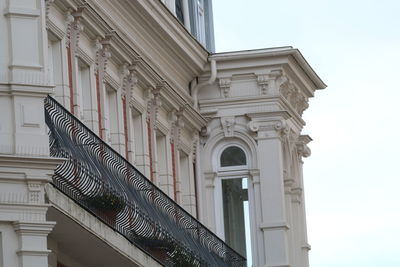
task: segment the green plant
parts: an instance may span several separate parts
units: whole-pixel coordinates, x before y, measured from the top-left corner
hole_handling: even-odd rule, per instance
[[[117,212],[121,211],[124,207],[125,203],[123,198],[111,192],[103,192],[94,196],[88,197],[86,201],[87,201],[88,205],[101,210],[111,210]]]
[[[187,251],[185,251],[182,247],[178,246],[172,255],[173,262],[174,262],[173,266],[178,267],[193,267],[198,265],[195,265],[196,260],[195,256]]]

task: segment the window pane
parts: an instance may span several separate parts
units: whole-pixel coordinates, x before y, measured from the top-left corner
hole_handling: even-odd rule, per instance
[[[248,197],[247,182],[247,178],[237,178],[233,179],[226,179],[222,180],[223,205],[224,223],[225,242],[242,255],[251,258],[251,252],[249,224],[249,216]]]
[[[183,24],[184,24],[183,7],[182,0],[176,0],[175,3],[175,5],[176,15],[179,21]]]
[[[237,166],[246,165],[246,156],[243,150],[238,147],[234,146],[233,146],[226,148],[223,152],[221,156],[221,167],[233,166]]]

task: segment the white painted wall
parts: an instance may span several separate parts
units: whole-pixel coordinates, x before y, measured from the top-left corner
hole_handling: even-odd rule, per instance
[[[306,233],[301,163],[302,156],[308,156],[304,151],[308,150],[307,143],[311,140],[301,134],[301,130],[304,125],[301,115],[304,109],[308,107],[308,100],[316,89],[324,88],[324,85],[316,76],[297,50],[290,48],[224,53],[209,56],[217,62],[217,82],[206,86],[199,91],[200,112],[210,118],[207,130],[203,132],[201,155],[202,167],[200,173],[201,184],[200,191],[205,197],[201,206],[201,220],[223,238],[224,223],[221,190],[221,179],[228,177],[249,177],[249,194],[252,258],[252,265],[257,266],[308,266],[308,247]],[[220,152],[226,147],[237,144],[247,153],[248,163],[245,169],[225,171],[219,167]],[[298,62],[291,61],[292,55],[303,60]],[[209,71],[200,81],[206,81],[210,75]]]

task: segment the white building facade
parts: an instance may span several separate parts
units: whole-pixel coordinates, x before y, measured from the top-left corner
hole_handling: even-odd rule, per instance
[[[284,267],[308,266],[308,250],[303,190],[302,159],[310,155],[308,144],[312,138],[301,133],[304,124],[302,115],[315,91],[326,87],[298,50],[288,47],[221,53],[214,53],[212,0],[123,0],[119,1],[77,0],[0,0],[0,7],[3,12],[0,20],[0,136],[0,267],[153,266],[245,266],[244,261],[229,246],[247,259],[247,266]],[[93,192],[95,185],[84,186],[83,182],[98,176],[103,179],[101,192],[114,192],[116,197],[109,201],[124,201],[114,215],[114,221],[79,198],[82,191]],[[54,153],[55,148],[72,141],[70,153]],[[44,102],[53,103],[48,94],[56,100],[52,110],[44,109]],[[168,241],[169,248],[154,249],[163,239]],[[61,174],[70,161],[75,163],[67,170],[72,180]],[[65,132],[52,131],[55,126],[65,126]],[[139,182],[147,188],[133,187]],[[63,178],[68,185],[62,188]]]

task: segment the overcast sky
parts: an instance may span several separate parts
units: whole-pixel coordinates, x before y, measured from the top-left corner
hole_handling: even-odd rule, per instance
[[[312,248],[310,252],[310,267],[400,267],[400,139],[400,110],[400,1],[396,0],[246,0],[213,0],[216,46],[217,52],[284,46],[290,45],[299,49],[310,64],[328,86],[325,90],[318,91],[310,103],[310,107],[304,114],[307,125],[304,131],[315,140],[310,144],[312,155],[305,160],[304,173],[309,242]]]

